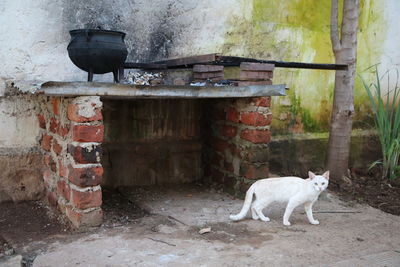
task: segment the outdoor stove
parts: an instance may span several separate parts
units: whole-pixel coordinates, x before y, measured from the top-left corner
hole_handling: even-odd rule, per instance
[[[207,55],[148,63],[141,63],[143,68],[152,68],[165,71],[163,85],[145,86],[106,83],[66,82],[50,82],[43,84],[37,92],[41,100],[41,111],[38,116],[42,134],[41,143],[46,167],[43,173],[43,177],[47,191],[47,199],[51,206],[58,208],[76,227],[100,225],[102,221],[102,186],[113,187],[175,184],[199,181],[217,183],[234,194],[244,193],[255,179],[268,177],[268,144],[271,138],[270,127],[272,116],[270,109],[271,97],[285,95],[285,85],[272,85],[274,65],[285,64],[277,62],[270,63],[249,59],[211,54]],[[234,67],[234,77],[227,77],[225,67]],[[213,86],[227,79],[235,86]],[[205,86],[189,86],[193,83],[205,83]]]

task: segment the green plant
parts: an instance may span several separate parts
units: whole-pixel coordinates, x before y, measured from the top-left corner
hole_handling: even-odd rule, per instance
[[[369,84],[361,77],[364,86],[369,98],[374,116],[375,123],[382,150],[383,158],[380,160],[373,163],[370,168],[371,168],[381,163],[383,169],[382,178],[395,179],[398,175],[400,168],[399,164],[400,148],[400,109],[398,106],[400,99],[400,89],[397,84],[399,75],[397,71],[397,79],[394,88],[390,88],[390,76],[388,71],[381,77],[379,78],[378,69],[375,65],[375,80],[373,83]],[[384,93],[381,86],[381,81],[387,77],[388,91]]]

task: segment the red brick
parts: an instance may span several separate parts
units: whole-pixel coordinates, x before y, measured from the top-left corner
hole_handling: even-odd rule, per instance
[[[270,125],[272,121],[272,117],[273,119],[272,114],[267,114],[268,125]]]
[[[61,177],[68,178],[68,170],[67,166],[64,165],[60,159],[58,162],[58,164],[59,176]]]
[[[57,192],[62,196],[68,201],[70,200],[70,191],[71,193],[70,187],[65,181],[59,180],[57,184]]]
[[[248,179],[260,179],[267,178],[269,174],[269,171],[268,164],[263,164],[257,165],[244,162],[243,161],[240,167],[240,175],[241,175]]]
[[[57,155],[61,154],[62,150],[62,146],[58,143],[56,139],[54,139],[53,142],[53,150]]]
[[[44,154],[44,164],[48,167],[54,172],[57,170],[57,166],[56,163],[53,158],[50,154],[46,154],[45,156]]]
[[[49,151],[50,151],[52,143],[52,141],[53,137],[49,135],[45,134],[43,134],[41,142],[41,146],[44,150]]]
[[[97,209],[89,212],[79,212],[74,210],[70,207],[66,207],[66,214],[68,218],[71,222],[76,228],[86,227],[97,226],[101,225],[103,216],[103,213],[101,209]]]
[[[229,143],[223,140],[217,138],[213,138],[212,143],[212,147],[216,150],[222,152],[223,152],[229,147]]]
[[[73,206],[76,208],[80,209],[84,209],[96,207],[100,207],[102,203],[102,194],[101,190],[91,191],[85,191],[83,192],[72,189],[71,192],[72,197],[71,201]]]
[[[102,125],[74,125],[73,128],[73,139],[74,141],[83,142],[102,142],[104,137],[104,126]]]
[[[102,179],[103,172],[103,168],[102,167],[80,168],[75,168],[70,165],[68,168],[68,178],[70,182],[78,186],[82,187],[95,186],[100,184]]]
[[[75,162],[83,164],[92,163],[99,163],[101,160],[102,153],[102,149],[100,145],[94,145],[87,147],[75,146],[71,144],[69,145],[68,146],[68,151],[72,156],[74,158]]]
[[[82,122],[99,121],[103,119],[101,110],[100,108],[96,108],[94,111],[94,115],[93,116],[88,118],[83,116],[79,115],[78,110],[79,112],[79,105],[75,104],[70,104],[69,103],[67,112],[69,120],[76,122]]]
[[[236,136],[237,132],[237,127],[235,126],[228,125],[224,125],[222,128],[222,132],[221,134],[226,137],[232,138]]]
[[[60,101],[59,98],[53,98],[51,102],[52,102],[53,112],[55,115],[59,115],[59,105]]]
[[[227,112],[226,119],[233,122],[239,122],[239,118],[240,116],[239,112],[235,109],[233,108],[229,108]]]
[[[54,118],[51,118],[50,121],[50,131],[54,133],[57,133],[59,129],[59,125],[60,125],[58,120]]]
[[[63,137],[64,137],[68,134],[70,129],[70,125],[68,124],[64,125],[60,125],[58,129],[57,134]]]
[[[43,129],[46,129],[46,123],[44,115],[40,114],[37,115],[37,116],[39,124],[39,127]]]
[[[260,97],[256,98],[252,98],[252,103],[256,106],[266,107],[270,107],[271,99],[271,97]]]
[[[241,133],[240,135],[242,139],[249,141],[256,144],[265,143],[269,143],[270,139],[270,134],[269,130],[260,130],[244,129]]]
[[[269,117],[264,115],[257,112],[249,112],[241,114],[241,122],[247,125],[258,126],[265,126],[270,124],[271,122],[272,117]]]

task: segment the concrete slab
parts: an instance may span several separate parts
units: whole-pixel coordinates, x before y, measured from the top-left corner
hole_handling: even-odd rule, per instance
[[[339,267],[353,266],[356,267],[372,266],[381,267],[395,267],[400,266],[400,251],[385,251],[387,252],[376,253],[357,258],[349,259],[342,261],[336,263],[330,266]]]
[[[400,249],[399,217],[384,213],[368,206],[342,202],[330,193],[315,205],[315,217],[320,221],[320,225],[310,225],[302,209],[296,209],[291,220],[292,226],[288,227],[282,226],[283,205],[274,206],[264,211],[273,220],[267,223],[248,219],[234,223],[229,221],[228,214],[240,211],[242,200],[234,199],[227,194],[195,189],[176,191],[162,189],[162,190],[122,192],[132,201],[149,210],[152,214],[139,220],[134,224],[117,228],[99,228],[97,233],[89,234],[71,241],[49,245],[46,251],[41,252],[36,258],[32,266],[181,266],[185,265],[210,266],[334,266],[344,266],[361,263],[364,267],[368,261],[375,263],[386,262],[390,267],[398,263],[398,255],[395,251]],[[197,232],[203,227],[211,227],[211,232],[202,235]]]
[[[230,86],[182,86],[170,85],[148,86],[142,86],[110,83],[66,82],[47,82],[37,86],[36,94],[43,94],[49,96],[98,96],[117,99],[126,99],[133,98],[137,99],[144,98],[162,98],[166,99],[175,98],[191,99],[206,98],[238,98],[251,97],[274,96],[286,96],[285,84],[269,85]]]

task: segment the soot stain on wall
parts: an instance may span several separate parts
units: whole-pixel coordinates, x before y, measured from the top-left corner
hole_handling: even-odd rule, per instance
[[[181,32],[185,30],[184,25],[177,20],[178,15],[182,14],[184,6],[172,0],[164,1],[158,1],[155,3],[148,3],[147,1],[127,0],[115,0],[111,1],[103,0],[91,0],[83,1],[75,0],[69,1],[63,0],[63,25],[66,32],[74,29],[87,28],[99,28],[107,30],[114,30],[126,32],[125,42],[127,45],[129,54],[127,60],[133,62],[144,62],[164,59],[169,57],[171,48],[176,41],[174,39],[179,37]]]

